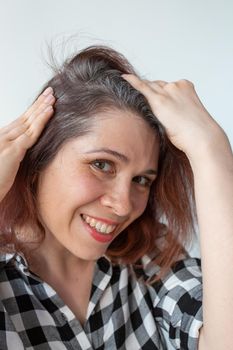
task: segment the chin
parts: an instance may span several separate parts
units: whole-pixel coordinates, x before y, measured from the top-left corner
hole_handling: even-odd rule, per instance
[[[77,258],[87,261],[95,261],[99,259],[101,257],[106,253],[106,250],[105,250],[101,252],[100,251],[98,252],[88,251],[83,250],[80,254],[80,252],[74,253],[73,253]]]

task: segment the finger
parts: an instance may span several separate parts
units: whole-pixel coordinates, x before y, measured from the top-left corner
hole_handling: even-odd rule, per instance
[[[27,111],[19,117],[11,122],[11,123],[5,126],[0,129],[0,134],[3,135],[13,131],[13,129],[19,129],[17,130],[25,129],[25,126],[21,126],[21,124],[25,124],[33,116],[36,117],[40,115],[47,107],[49,105],[53,105],[55,101],[55,99],[51,94],[53,93],[53,89],[49,86],[37,99],[33,104],[33,105],[29,107]]]
[[[164,93],[163,88],[167,83],[167,82],[159,80],[160,81],[155,81],[143,80],[136,76],[137,75],[129,74],[125,75],[125,73],[122,77],[130,83],[133,87],[139,91],[149,100],[155,93],[160,94]]]
[[[51,109],[52,105],[50,105],[43,103],[29,116],[26,119],[25,115],[23,115],[18,118],[5,127],[1,130],[1,133],[4,138],[4,136],[9,140],[13,140],[28,130],[35,121],[38,118],[42,118],[42,123],[45,117],[45,121],[47,116],[52,116],[51,111],[54,109]]]
[[[5,138],[6,140],[10,140],[15,138],[16,137],[21,133],[25,132],[28,126],[27,125],[25,122],[25,119],[21,116],[19,117],[6,126],[2,127],[0,131],[1,138]],[[12,136],[12,135],[16,135],[17,136]]]
[[[163,88],[164,86],[168,84],[168,82],[161,80],[156,80],[151,82],[153,83],[151,84],[155,84],[158,85]]]
[[[36,109],[26,116],[25,117],[25,122],[29,125],[33,123],[39,116],[39,119],[42,112],[49,106],[53,106],[53,105],[55,102],[55,97],[53,95],[49,95],[46,100],[39,105],[38,106]]]
[[[7,126],[3,128],[0,132],[2,136],[11,141],[15,139],[24,133],[30,133],[31,126],[37,118],[42,118],[42,123],[44,119],[47,120],[46,117],[52,115],[52,110],[50,107],[55,103],[55,97],[52,95],[53,91],[51,87],[49,87],[41,94],[33,105],[22,115]]]
[[[164,93],[164,89],[165,87],[168,83],[164,81],[158,80],[154,81],[148,81],[148,85],[152,88],[151,89],[159,94],[163,94]]]
[[[47,106],[38,114],[37,119],[35,116],[33,122],[29,123],[29,122],[22,122],[17,125],[9,131],[8,132],[6,136],[9,141],[11,141],[15,140],[20,137],[20,136],[25,135],[31,138],[31,140],[28,140],[30,144],[36,141],[37,138],[53,113],[53,107],[51,106]]]
[[[52,91],[51,93],[47,93],[46,95],[41,94],[38,98],[29,108],[23,115],[25,119],[29,118],[32,114],[36,113],[41,107],[41,106],[46,105],[50,105],[54,103],[55,101],[55,96],[54,98]],[[50,91],[52,90],[47,90]]]
[[[11,129],[4,133],[6,134],[4,135],[6,140],[11,141],[15,139],[19,136],[25,132],[26,132],[27,128],[26,124],[24,123],[19,123],[19,124],[15,126]]]
[[[135,89],[139,91],[144,95],[146,96],[151,95],[152,91],[152,88],[148,82],[149,81],[143,80],[140,79],[140,78],[133,74],[123,74],[122,77],[132,85]]]

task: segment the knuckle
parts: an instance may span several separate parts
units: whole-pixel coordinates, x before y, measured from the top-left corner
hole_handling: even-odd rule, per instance
[[[139,89],[144,91],[146,88],[147,90],[148,84],[146,81],[142,80],[141,79],[138,83]]]
[[[164,105],[166,102],[166,96],[162,94],[158,94],[157,99],[157,104],[160,105]]]
[[[26,114],[26,113],[22,115],[19,120],[21,122],[19,123],[26,124],[27,122],[28,116]]]
[[[162,87],[162,88],[168,84],[168,82],[161,80],[156,80],[152,82],[156,84],[156,86],[158,86]]]
[[[28,128],[24,133],[26,136],[31,137],[33,134],[33,130],[32,132],[31,128]]]
[[[18,121],[22,124],[26,123],[29,116],[31,112],[31,109],[30,108],[28,109],[19,117]]]
[[[30,126],[30,121],[29,123],[28,117],[25,117],[25,118],[20,126],[20,129],[23,131],[21,132],[26,132]]]
[[[171,90],[177,89],[177,82],[170,82],[165,85],[164,86],[164,90],[170,91]]]
[[[186,79],[183,79],[179,80],[179,83],[187,86],[194,87],[194,85],[190,80]]]

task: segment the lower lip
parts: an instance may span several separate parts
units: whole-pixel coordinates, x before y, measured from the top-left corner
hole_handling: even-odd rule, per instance
[[[104,243],[109,242],[113,239],[113,233],[107,234],[105,235],[98,232],[93,228],[89,225],[82,219],[84,225],[88,232],[96,241]]]

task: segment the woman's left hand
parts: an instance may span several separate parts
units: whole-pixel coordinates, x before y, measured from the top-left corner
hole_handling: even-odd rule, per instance
[[[200,237],[200,241],[202,260],[203,286],[203,321],[204,325],[200,334],[198,349],[210,349],[215,350],[232,348],[233,305],[232,301],[233,287],[233,229],[233,219],[232,215],[233,201],[233,159],[230,144],[224,132],[206,110],[199,99],[191,82],[184,80],[172,83],[168,83],[161,81],[150,82],[141,80],[134,75],[122,75],[126,80],[146,97],[154,114],[165,127],[169,138],[175,146],[185,152],[190,161],[194,176],[194,186]]]
[[[169,138],[174,145],[185,153],[190,158],[203,154],[203,150],[217,144],[227,138],[223,131],[210,115],[201,102],[191,82],[187,80],[180,80],[176,82],[168,83],[164,81],[151,81],[143,80],[132,74],[125,74],[121,76],[129,82],[132,86],[143,94],[148,101],[154,114],[165,127]]]

